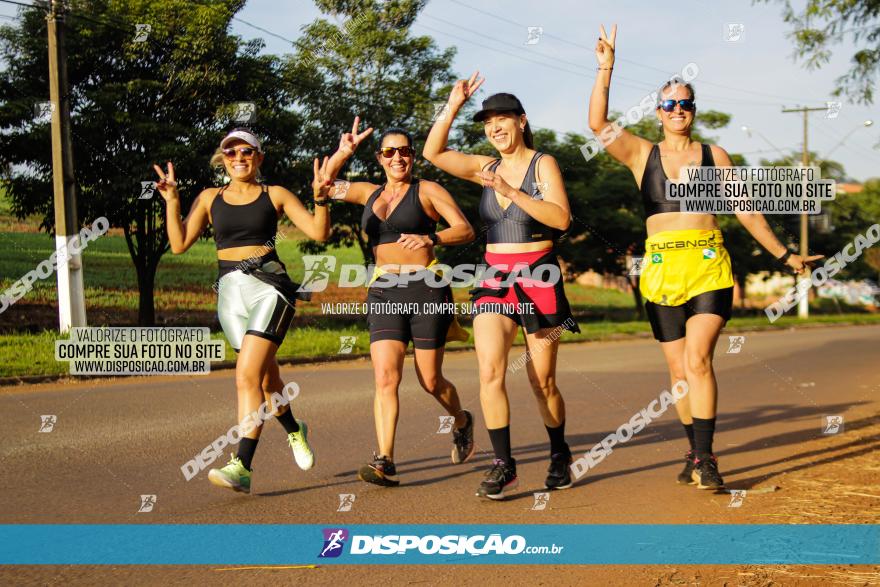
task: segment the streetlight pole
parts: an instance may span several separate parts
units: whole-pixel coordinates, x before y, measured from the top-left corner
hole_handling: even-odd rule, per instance
[[[802,165],[805,171],[809,164],[808,137],[808,113],[812,111],[827,111],[827,107],[817,108],[802,107],[793,109],[782,109],[783,113],[801,112],[803,115],[803,136]],[[809,230],[808,215],[804,212],[801,216],[800,229],[800,255],[805,258],[809,255]],[[801,297],[798,307],[798,316],[803,319],[809,317],[809,295],[808,293]],[[811,279],[808,277],[801,279]]]
[[[854,128],[849,132],[836,144],[825,154],[824,160],[828,160],[832,152],[844,144],[847,139],[854,133],[862,128],[866,128],[871,126],[875,123],[871,119],[867,119]]]
[[[67,73],[66,49],[64,41],[65,11],[62,0],[52,0],[50,11],[47,16],[49,71],[49,88],[52,107],[51,130],[55,229],[56,239],[59,327],[61,333],[67,332],[72,327],[86,326],[86,315],[83,288],[82,261],[78,246],[69,247],[71,242],[78,241],[78,222],[77,218],[70,125],[70,102]]]

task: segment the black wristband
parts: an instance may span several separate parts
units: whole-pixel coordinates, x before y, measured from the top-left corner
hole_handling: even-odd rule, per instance
[[[429,237],[432,242],[434,246],[436,246],[441,243],[440,242],[439,235],[438,237],[437,233],[433,233],[429,235]]]
[[[318,200],[318,199],[314,200],[314,204],[317,206],[328,206],[331,199],[327,198],[323,198],[325,199]]]
[[[778,261],[783,264],[785,264],[792,254],[792,251],[786,249],[786,251],[782,256],[778,258]]]

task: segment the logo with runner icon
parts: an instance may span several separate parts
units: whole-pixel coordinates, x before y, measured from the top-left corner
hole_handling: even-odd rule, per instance
[[[301,292],[320,292],[326,289],[331,275],[335,268],[336,264],[336,257],[327,255],[303,255],[303,262],[305,270],[303,281],[298,290]]]
[[[323,548],[319,555],[319,558],[334,558],[338,557],[342,554],[344,545],[349,536],[348,530],[340,528],[332,529],[326,528],[322,530],[324,538],[323,544]]]

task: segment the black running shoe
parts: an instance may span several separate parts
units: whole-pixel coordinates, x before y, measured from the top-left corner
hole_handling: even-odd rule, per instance
[[[399,485],[399,480],[394,463],[387,457],[383,456],[378,456],[374,453],[372,462],[362,466],[359,470],[358,477],[363,481],[383,486],[395,486]]]
[[[685,464],[684,468],[677,478],[678,484],[685,485],[691,485],[695,483],[692,476],[695,466],[695,455],[692,449],[685,454]]]
[[[572,457],[570,452],[564,453],[556,453],[552,455],[550,464],[545,482],[545,488],[550,489],[566,489],[572,487],[572,481],[570,473],[570,466],[572,462]]]
[[[456,464],[465,463],[472,457],[475,452],[475,445],[473,437],[473,426],[474,422],[472,414],[469,411],[463,410],[466,417],[466,423],[464,427],[460,429],[453,429],[453,440],[454,446],[451,454],[452,462]]]
[[[504,490],[515,489],[518,485],[518,479],[516,473],[516,464],[514,458],[508,463],[500,459],[494,459],[492,467],[486,474],[476,494],[479,497],[484,497],[495,500],[500,500],[505,498]]]
[[[724,482],[718,470],[717,461],[714,455],[710,455],[707,459],[695,459],[695,468],[692,474],[692,479],[696,484],[698,489],[707,489],[716,490],[724,487]]]

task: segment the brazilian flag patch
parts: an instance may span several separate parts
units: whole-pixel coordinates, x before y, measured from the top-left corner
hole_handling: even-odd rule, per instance
[[[703,259],[715,259],[717,255],[716,249],[714,248],[705,248],[707,249],[703,249]]]
[[[651,260],[652,264],[655,264],[662,263],[663,259],[661,253],[653,253],[651,256]]]

